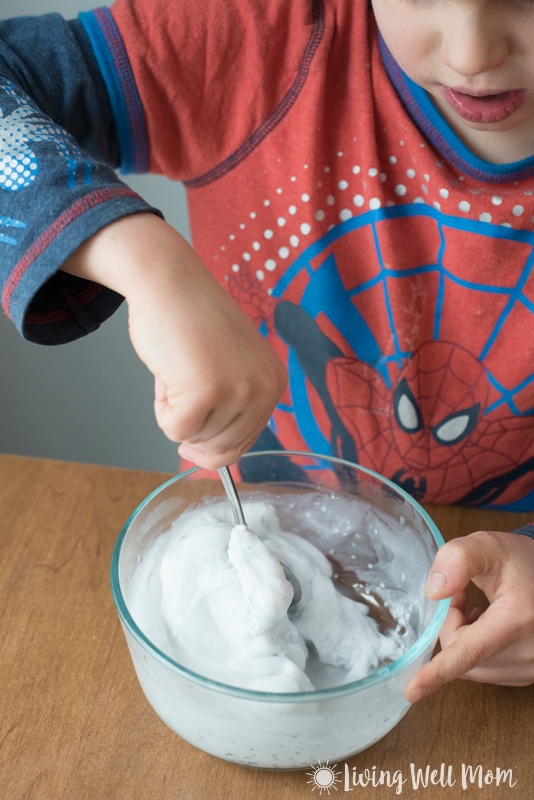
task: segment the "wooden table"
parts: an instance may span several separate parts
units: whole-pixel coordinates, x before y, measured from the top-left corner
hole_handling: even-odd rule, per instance
[[[209,757],[178,738],[154,715],[137,682],[109,589],[109,565],[114,542],[124,522],[139,502],[168,476],[158,474],[37,459],[0,455],[0,800],[308,800],[321,796],[378,799],[398,797],[397,785],[372,785],[381,770],[403,777],[401,797],[449,800],[475,796],[484,800],[534,798],[534,688],[507,688],[457,681],[412,708],[398,726],[372,748],[336,766],[336,782],[327,794],[313,783],[312,770],[282,773],[250,770]],[[483,528],[510,530],[526,520],[522,515],[437,507],[428,509],[446,538]],[[414,789],[410,764],[414,770],[436,770],[435,783]],[[462,766],[483,767],[471,777],[467,769],[467,789],[462,789]],[[357,782],[368,769],[370,781],[365,789]],[[500,785],[483,782],[500,776]]]

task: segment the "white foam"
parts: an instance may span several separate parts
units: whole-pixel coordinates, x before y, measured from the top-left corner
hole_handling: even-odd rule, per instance
[[[358,680],[386,662],[398,658],[415,639],[414,605],[409,598],[409,586],[399,588],[399,575],[410,573],[405,536],[400,543],[398,525],[385,514],[369,519],[369,506],[336,496],[285,495],[283,505],[252,499],[243,502],[249,528],[231,525],[225,500],[185,511],[147,551],[136,570],[130,598],[131,613],[146,637],[180,664],[204,676],[237,687],[272,692],[306,691]],[[355,566],[359,579],[368,580],[371,573],[373,590],[382,594],[398,622],[396,630],[381,631],[365,605],[341,594],[334,586],[332,565],[312,540],[325,545],[345,567]],[[287,615],[293,594],[280,562],[287,564],[299,578],[303,594],[297,610]],[[289,524],[310,533],[310,540],[291,532]],[[369,532],[360,542],[355,527]]]

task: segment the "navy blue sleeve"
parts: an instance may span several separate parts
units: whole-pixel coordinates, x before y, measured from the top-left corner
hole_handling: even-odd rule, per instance
[[[511,532],[521,535],[525,535],[533,539],[534,539],[534,523],[529,523]]]
[[[0,285],[3,309],[25,338],[40,344],[58,344],[75,339],[95,329],[118,307],[123,298],[110,290],[59,271],[66,258],[85,240],[104,226],[121,217],[153,209],[119,179],[115,171],[124,160],[109,92],[85,25],[77,20],[68,22],[58,15],[50,14],[40,17],[23,17],[0,22]]]

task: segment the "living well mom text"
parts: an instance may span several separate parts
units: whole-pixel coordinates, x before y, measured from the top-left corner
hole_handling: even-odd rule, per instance
[[[498,786],[512,788],[518,784],[511,768],[494,767],[490,768],[481,765],[462,764],[457,768],[443,763],[437,768],[430,765],[421,766],[411,763],[406,773],[401,770],[378,770],[375,766],[360,770],[354,766],[344,765],[343,786],[345,792],[357,791],[358,789],[385,786],[392,788],[399,796],[405,787],[415,790],[428,788],[432,786],[440,786],[444,788],[455,786],[459,786],[464,790],[473,787],[482,789]]]

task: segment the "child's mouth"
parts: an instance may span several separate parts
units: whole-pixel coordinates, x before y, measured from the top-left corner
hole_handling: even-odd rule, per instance
[[[454,111],[464,120],[475,123],[496,123],[501,122],[511,116],[524,103],[525,91],[521,89],[512,90],[504,92],[481,95],[470,94],[442,86],[441,91],[444,98]]]

